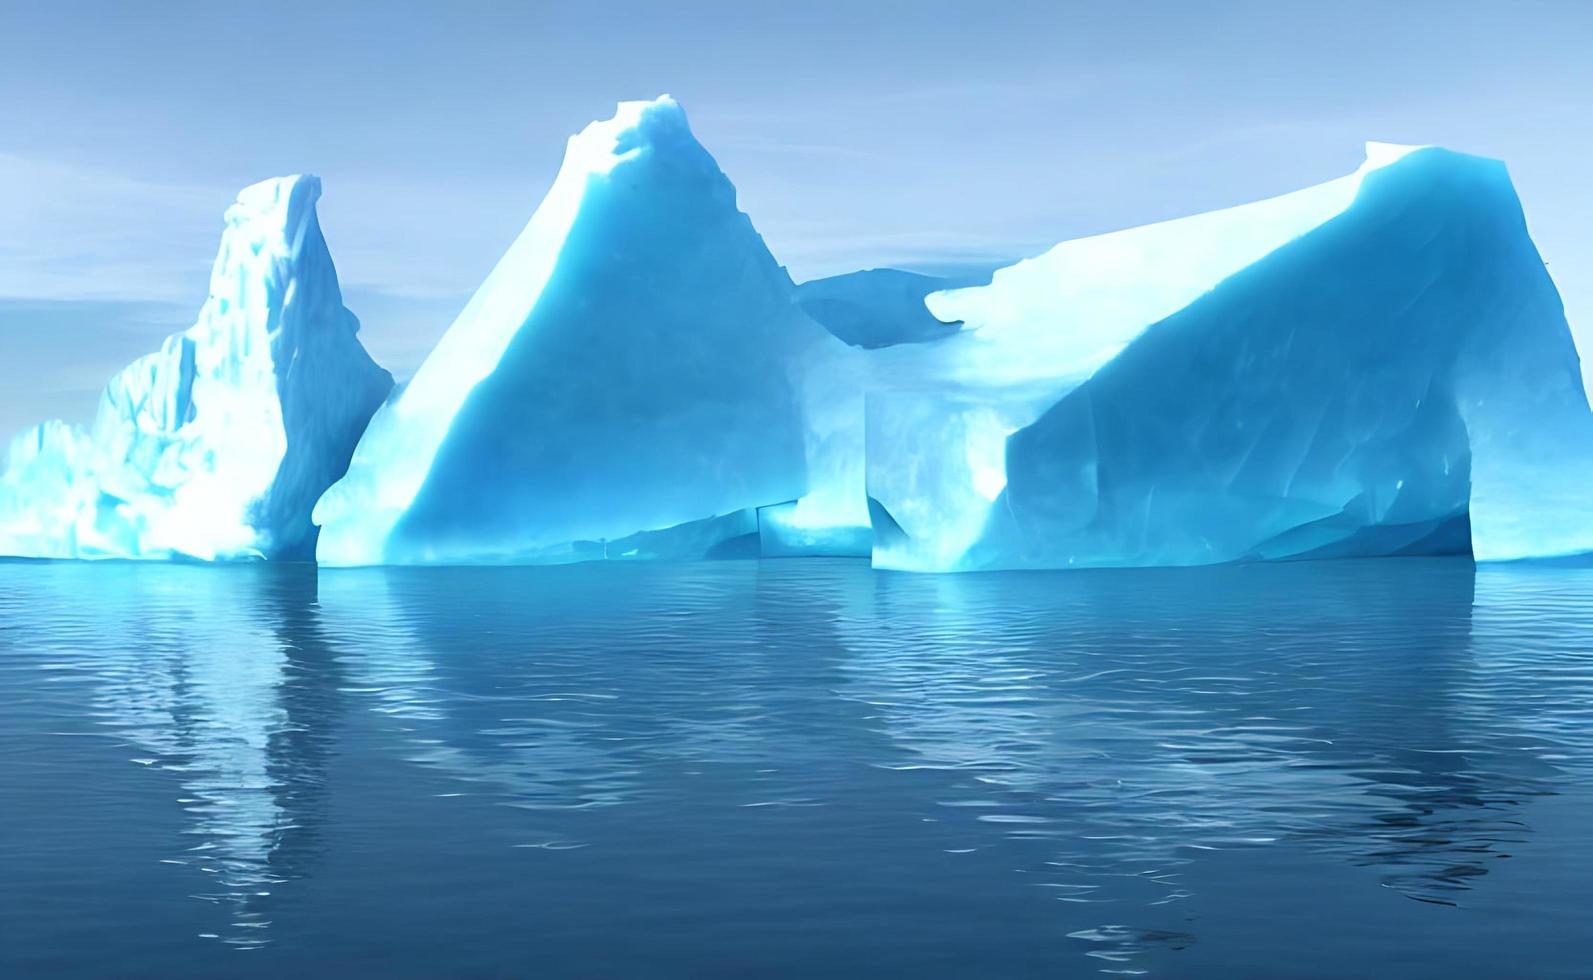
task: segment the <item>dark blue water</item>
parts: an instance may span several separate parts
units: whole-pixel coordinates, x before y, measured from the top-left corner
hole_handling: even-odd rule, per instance
[[[1410,559],[1178,570],[941,576],[872,573],[863,563],[813,560],[546,568],[334,571],[285,566],[0,565],[0,976],[1068,977],[1112,972],[1167,977],[1586,977],[1593,968],[1593,568],[1473,567],[1464,561]]]

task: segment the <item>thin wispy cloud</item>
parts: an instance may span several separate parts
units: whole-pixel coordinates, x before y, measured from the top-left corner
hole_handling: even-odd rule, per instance
[[[106,171],[0,153],[0,282],[0,297],[36,299],[174,301],[204,296],[207,267],[221,226],[221,213],[230,197],[213,188],[139,181]]]

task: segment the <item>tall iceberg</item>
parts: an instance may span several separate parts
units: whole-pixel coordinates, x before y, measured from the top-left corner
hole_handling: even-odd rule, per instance
[[[359,434],[391,386],[391,377],[371,360],[357,340],[358,321],[343,305],[335,270],[314,209],[321,187],[313,175],[267,180],[244,189],[228,210],[207,298],[194,325],[114,376],[105,388],[90,429],[49,421],[13,439],[0,485],[0,555],[63,558],[310,558],[316,535],[309,516],[316,498],[343,472]]]
[[[737,205],[735,188],[692,135],[679,105],[667,98],[621,104],[614,118],[592,124],[570,140],[561,171],[536,213],[413,377],[372,419],[346,476],[322,498],[313,515],[322,528],[317,559],[326,564],[528,562],[610,557],[699,557],[742,539],[755,555],[759,507],[797,500],[808,491],[808,436],[803,395],[807,364],[842,346],[795,306],[791,281]]]
[[[1256,204],[1062,244],[1043,255],[998,271],[989,285],[931,294],[927,306],[940,319],[965,321],[964,330],[939,342],[880,351],[867,421],[868,489],[892,534],[876,536],[875,564],[921,570],[1199,564],[1251,559],[1473,551],[1480,560],[1593,549],[1593,505],[1581,490],[1593,474],[1593,427],[1560,300],[1532,242],[1503,164],[1447,151],[1371,144],[1366,164],[1349,177]]]

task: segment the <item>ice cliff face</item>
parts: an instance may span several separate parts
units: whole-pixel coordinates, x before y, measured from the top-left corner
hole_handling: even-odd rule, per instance
[[[562,170],[529,223],[401,393],[377,413],[359,445],[348,473],[318,504],[314,519],[323,526],[317,557],[325,564],[438,562],[561,561],[598,557],[700,557],[735,538],[757,538],[756,507],[795,500],[808,490],[802,363],[836,341],[795,307],[790,280],[736,204],[735,189],[692,135],[680,108],[666,97],[650,103],[628,103],[570,140]]]
[[[974,284],[881,269],[795,286],[737,206],[735,191],[669,98],[629,104],[574,137],[550,193],[410,382],[384,403],[391,381],[360,349],[314,214],[314,178],[273,180],[245,190],[232,210],[199,323],[111,380],[91,430],[50,422],[14,440],[0,484],[0,553],[64,557],[317,558],[325,564],[550,562],[597,559],[869,554],[879,567],[922,570],[1200,564],[1261,559],[1469,552],[1486,561],[1593,551],[1593,426],[1565,316],[1502,164],[1441,150],[1373,145],[1356,173],[1288,195],[1207,214],[1065,243]]]
[[[404,394],[378,413],[347,477],[318,505],[323,563],[553,561],[600,557],[870,554],[878,566],[919,570],[1191,564],[1257,559],[1457,552],[1504,559],[1593,548],[1593,516],[1577,492],[1593,462],[1593,431],[1567,326],[1502,165],[1445,151],[1376,145],[1353,175],[1255,204],[1063,244],[977,285],[946,289],[926,278],[884,269],[793,287],[734,204],[734,191],[669,101],[629,104],[575,138],[553,191]]]
[[[1478,559],[1520,557],[1593,548],[1593,513],[1577,491],[1593,457],[1593,433],[1568,326],[1502,164],[1440,150],[1371,146],[1367,164],[1350,177],[1269,201],[1075,242],[998,272],[989,286],[933,294],[926,301],[938,318],[965,320],[963,332],[935,345],[880,353],[897,358],[869,395],[868,490],[900,532],[875,543],[876,564],[917,569],[1206,564],[1231,560],[1476,551]]]
[[[342,304],[336,274],[314,210],[321,189],[316,177],[300,176],[266,181],[244,189],[228,212],[208,296],[196,324],[110,379],[89,430],[50,421],[14,439],[0,484],[0,555],[88,558],[310,558],[316,537],[308,516],[316,499],[343,471],[359,433],[392,384],[390,376],[373,363],[357,340],[358,321]]]

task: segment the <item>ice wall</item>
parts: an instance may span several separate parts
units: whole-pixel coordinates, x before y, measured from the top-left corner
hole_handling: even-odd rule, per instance
[[[930,310],[968,321],[962,333],[892,375],[914,379],[869,399],[869,491],[905,532],[894,545],[876,544],[877,564],[918,569],[1194,564],[1250,559],[1465,551],[1474,538],[1479,558],[1579,549],[1593,517],[1568,491],[1587,455],[1556,449],[1593,440],[1569,331],[1502,164],[1434,149],[1412,151],[1372,146],[1367,165],[1349,178],[1255,205],[1072,243],[997,274],[991,286],[930,296]]]
[[[669,98],[629,104],[573,138],[547,198],[409,383],[384,403],[392,382],[361,349],[315,215],[316,179],[291,177],[248,187],[231,210],[199,322],[110,380],[91,428],[48,422],[12,440],[0,480],[0,554],[54,557],[310,558],[329,564],[553,562],[591,559],[870,554],[879,567],[920,570],[1198,564],[1259,559],[1470,552],[1485,561],[1593,552],[1593,426],[1565,316],[1502,164],[1441,150],[1369,144],[1366,164],[1339,180],[1254,204],[1065,243],[968,286],[886,269],[793,286],[737,204],[735,191]]]

